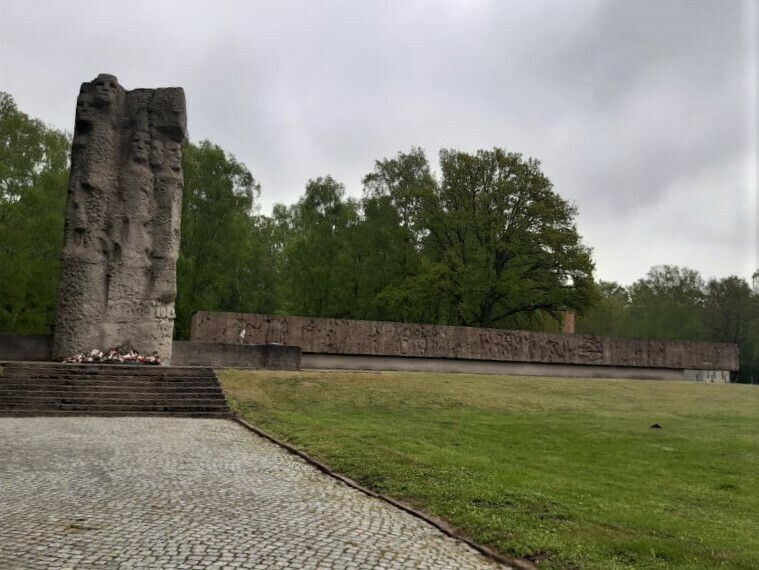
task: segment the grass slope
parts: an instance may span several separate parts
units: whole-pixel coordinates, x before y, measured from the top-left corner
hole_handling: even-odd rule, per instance
[[[759,569],[759,389],[754,386],[645,381],[598,380],[413,373],[278,372],[220,371],[219,376],[233,407],[253,423],[304,450],[366,486],[404,500],[450,522],[477,541],[506,554],[536,560],[541,568],[564,569],[587,568],[704,568]],[[664,429],[649,428],[658,422]]]

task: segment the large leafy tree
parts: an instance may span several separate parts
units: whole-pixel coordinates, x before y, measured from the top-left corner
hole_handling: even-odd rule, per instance
[[[635,337],[679,340],[706,340],[708,336],[703,310],[705,282],[697,270],[669,265],[652,267],[645,278],[638,280],[629,288],[630,300],[630,334]]]
[[[630,328],[629,319],[629,305],[630,301],[627,289],[616,282],[601,281],[597,284],[598,298],[596,304],[576,321],[576,333],[621,337],[628,336]]]
[[[422,221],[421,209],[422,205],[421,198],[435,183],[424,152],[418,148],[414,148],[408,153],[401,153],[394,159],[377,161],[375,169],[364,178],[363,216],[359,234],[355,243],[362,266],[359,278],[364,295],[360,305],[362,318],[392,320],[435,321],[434,315],[419,294],[411,294],[408,287],[401,287],[404,281],[418,274],[423,263],[421,246],[425,231]]]
[[[407,319],[474,326],[528,326],[548,316],[557,320],[564,309],[583,311],[592,305],[596,294],[592,276],[594,269],[590,250],[582,242],[575,225],[576,208],[556,193],[549,179],[541,172],[539,162],[498,148],[471,154],[450,150],[440,151],[440,181],[431,176],[423,153],[419,150],[377,163],[371,180],[391,180],[392,184],[371,186],[374,196],[388,197],[397,209],[407,231],[409,243],[415,244],[421,254],[421,261],[400,285],[383,292],[397,308],[406,307]]]
[[[708,282],[705,289],[704,312],[710,340],[739,344],[741,374],[742,379],[753,379],[759,382],[759,295],[755,294],[746,281],[736,276],[731,276],[721,279],[713,279]]]
[[[31,118],[19,110],[11,95],[0,91],[0,203],[12,203],[18,201],[30,188],[34,188],[43,178],[51,173],[65,172],[68,167],[70,137],[65,133],[49,127],[39,120]]]
[[[56,292],[64,226],[70,140],[67,134],[53,129],[21,112],[10,95],[0,92],[0,265],[3,277],[0,281],[0,330],[33,333],[50,333],[54,321]]]
[[[759,319],[759,299],[752,291],[746,281],[736,276],[731,276],[726,278],[709,280],[705,288],[705,295],[704,304],[705,318],[711,339],[719,342],[742,343],[748,338],[753,323]]]
[[[358,277],[360,270],[354,242],[359,222],[359,204],[354,200],[345,198],[344,186],[329,176],[307,182],[305,194],[295,205],[289,208],[278,206],[274,211],[280,228],[287,227],[287,242],[283,248],[283,272],[284,308],[288,312],[305,316],[336,317],[350,318],[355,316],[360,295]]]
[[[207,141],[185,145],[183,160],[185,183],[183,202],[181,243],[177,269],[178,276],[176,335],[180,338],[188,338],[191,314],[197,310],[269,312],[276,306],[273,281],[275,274],[273,270],[271,228],[265,219],[255,214],[255,204],[260,188],[248,169],[220,147]]]

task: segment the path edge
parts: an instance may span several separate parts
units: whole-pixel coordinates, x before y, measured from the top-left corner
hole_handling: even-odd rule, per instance
[[[334,471],[327,465],[315,459],[303,451],[281,440],[253,425],[235,414],[233,420],[248,430],[295,455],[329,476],[340,481],[348,486],[369,496],[377,498],[431,525],[449,537],[464,543],[489,558],[518,570],[539,570],[537,566],[525,560],[510,558],[497,553],[488,547],[477,543],[459,533],[447,522],[420,511],[398,500],[372,490],[345,476]]]

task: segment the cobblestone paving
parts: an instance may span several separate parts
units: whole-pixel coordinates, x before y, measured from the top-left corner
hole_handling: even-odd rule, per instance
[[[217,568],[296,569],[476,569],[503,568],[423,522],[383,502],[353,490],[231,421],[157,418],[0,418],[0,565],[1,569],[102,568],[197,569]]]

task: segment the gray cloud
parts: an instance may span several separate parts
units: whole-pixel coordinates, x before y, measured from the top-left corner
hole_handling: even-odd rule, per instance
[[[595,251],[600,277],[628,282],[642,276],[651,265],[662,262],[693,266],[707,276],[737,273],[747,277],[759,264],[756,255],[756,9],[751,0],[543,1],[412,0],[376,2],[205,2],[51,3],[34,0],[0,0],[0,88],[14,94],[23,110],[61,128],[71,128],[78,84],[103,71],[115,73],[126,88],[179,85],[186,88],[192,140],[210,139],[245,162],[262,185],[261,206],[266,212],[274,202],[294,202],[308,179],[329,173],[345,183],[350,193],[359,195],[361,179],[377,160],[417,145],[426,149],[432,161],[441,147],[469,150],[499,146],[541,159],[558,192],[579,204],[579,228]]]

